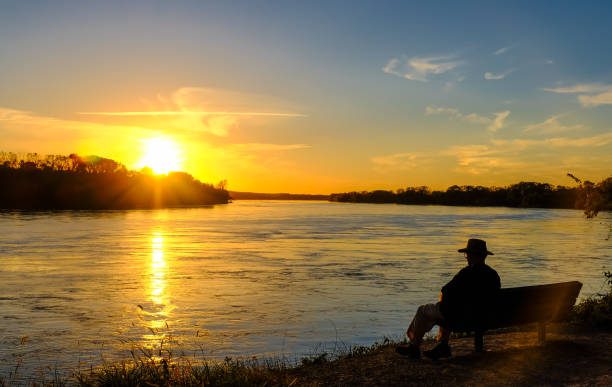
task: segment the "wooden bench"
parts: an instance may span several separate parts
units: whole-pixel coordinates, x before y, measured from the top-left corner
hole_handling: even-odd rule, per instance
[[[509,288],[501,289],[495,303],[483,318],[483,321],[473,322],[457,322],[450,327],[453,331],[462,332],[474,332],[474,341],[475,351],[479,352],[483,351],[483,335],[486,330],[522,325],[532,323],[538,323],[538,343],[544,343],[547,323],[561,321],[566,319],[582,287],[582,283],[575,281],[567,282],[543,285]]]

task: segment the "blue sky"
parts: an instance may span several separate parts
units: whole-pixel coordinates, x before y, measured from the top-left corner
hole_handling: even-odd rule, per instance
[[[564,173],[568,171],[595,180],[610,176],[612,141],[612,54],[610,50],[612,6],[604,2],[368,2],[333,1],[163,2],[0,2],[0,119],[1,149],[6,151],[52,153],[93,153],[115,158],[135,168],[139,162],[138,146],[145,138],[167,136],[182,148],[183,168],[205,181],[228,179],[232,190],[323,192],[428,185],[440,189],[452,184],[502,185],[528,179],[569,185]],[[190,114],[168,118],[151,115],[153,111],[182,111]],[[105,113],[141,112],[136,116]]]

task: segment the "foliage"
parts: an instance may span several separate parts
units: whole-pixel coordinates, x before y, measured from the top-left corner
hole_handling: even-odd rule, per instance
[[[113,386],[173,386],[177,385],[188,386],[238,386],[289,385],[284,365],[273,363],[262,364],[254,360],[250,361],[238,360],[227,358],[222,362],[206,362],[200,365],[193,365],[188,362],[175,362],[170,359],[164,359],[144,358],[132,363],[123,363],[113,364],[85,373],[80,373],[74,376],[80,386],[96,386],[100,385]]]
[[[585,182],[569,172],[567,175],[577,183],[578,183],[577,208],[582,208],[587,218],[592,218],[596,216],[600,210],[610,210],[612,207],[612,176],[596,184],[587,180]]]
[[[545,183],[529,182],[522,182],[505,187],[488,187],[467,185],[463,186],[453,185],[445,191],[433,191],[424,186],[399,189],[395,192],[382,190],[340,193],[331,194],[330,201],[347,202],[382,203],[454,205],[479,206],[533,207],[540,208],[581,208],[594,202],[595,194],[591,193],[586,201],[584,192],[580,187],[572,188],[561,186],[554,186]],[[598,196],[597,206],[601,209],[610,209],[612,202],[612,178],[609,178],[596,185],[592,184],[594,188],[591,192],[597,192]]]
[[[572,322],[591,327],[612,330],[612,272],[608,271],[604,273],[607,289],[607,293],[598,294],[584,300],[579,304],[574,307],[572,318]]]
[[[21,156],[12,153],[0,152],[0,184],[3,188],[0,192],[0,208],[5,209],[38,210],[81,209],[122,209],[204,205],[226,203],[230,200],[224,183],[217,187],[200,182],[185,172],[173,172],[166,175],[155,176],[145,170],[140,172],[128,171],[126,167],[113,160],[95,156],[83,157],[73,154],[66,156],[54,155],[42,156],[32,153]]]

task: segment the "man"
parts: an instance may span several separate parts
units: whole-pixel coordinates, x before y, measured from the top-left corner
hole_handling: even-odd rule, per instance
[[[397,353],[416,359],[420,358],[421,354],[420,347],[423,336],[435,325],[439,325],[438,345],[431,350],[424,351],[424,355],[430,358],[435,359],[452,356],[449,344],[450,329],[455,321],[478,321],[491,305],[497,292],[501,288],[500,279],[496,271],[484,263],[486,257],[494,254],[487,250],[486,242],[479,239],[469,239],[466,247],[457,251],[465,253],[468,265],[457,273],[452,280],[441,289],[440,302],[420,306],[406,333],[410,341],[409,345],[401,345],[396,348]]]

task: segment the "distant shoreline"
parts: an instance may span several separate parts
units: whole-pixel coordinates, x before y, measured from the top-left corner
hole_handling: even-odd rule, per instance
[[[332,195],[316,194],[301,194],[279,193],[261,193],[249,192],[229,191],[230,199],[233,200],[296,200],[315,201],[320,200],[329,201],[331,196]]]

